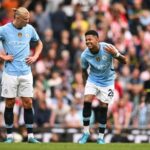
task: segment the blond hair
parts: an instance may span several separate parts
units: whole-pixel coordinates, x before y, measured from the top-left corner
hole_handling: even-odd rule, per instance
[[[30,13],[29,12],[26,8],[22,7],[18,7],[20,8],[13,8],[14,13],[14,17],[18,15],[18,16],[26,14]]]

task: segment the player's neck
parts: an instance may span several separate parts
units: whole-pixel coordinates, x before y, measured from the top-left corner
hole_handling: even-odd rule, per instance
[[[99,51],[96,51],[90,50],[92,54],[98,54]]]
[[[98,53],[100,49],[100,45],[98,44],[97,46],[92,49],[90,49],[91,53],[93,54],[97,54]]]
[[[12,24],[16,29],[21,29],[23,28],[19,26],[16,22],[17,21],[13,21]]]

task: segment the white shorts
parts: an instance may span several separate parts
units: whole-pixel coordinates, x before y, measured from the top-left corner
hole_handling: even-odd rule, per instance
[[[31,73],[27,75],[16,76],[8,75],[7,73],[3,72],[2,76],[2,80],[1,85],[2,83],[2,89],[1,96],[7,98],[24,97],[33,97],[33,77]]]
[[[105,87],[96,86],[96,85],[90,82],[87,82],[85,88],[84,95],[94,95],[101,101],[105,103],[109,103],[113,100],[114,94],[114,85],[109,86]]]

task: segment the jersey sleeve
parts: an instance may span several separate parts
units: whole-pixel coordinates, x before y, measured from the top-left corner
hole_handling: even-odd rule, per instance
[[[89,65],[84,55],[82,53],[81,58],[81,68],[83,69],[87,69]]]
[[[39,39],[39,37],[35,29],[31,26],[32,30],[31,42],[32,41],[38,41]]]
[[[4,40],[4,28],[2,27],[0,27],[0,40]]]

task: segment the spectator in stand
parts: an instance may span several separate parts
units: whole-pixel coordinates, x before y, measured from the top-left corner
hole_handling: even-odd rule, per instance
[[[134,105],[134,107],[139,104],[140,100],[140,97],[142,93],[143,85],[143,81],[141,81],[139,74],[140,76],[140,70],[138,68],[134,68],[133,73],[132,71],[132,76],[128,83],[127,84],[127,89],[130,93],[132,98],[132,101]]]
[[[123,97],[118,101],[114,103],[113,107],[112,108],[112,112],[114,123],[114,128],[119,129],[125,129],[123,128],[127,129],[129,127],[130,123],[132,108],[132,103],[130,102],[130,98],[128,93],[124,93]]]
[[[130,30],[133,35],[136,35],[138,31],[137,32],[138,28],[139,24],[140,26],[139,19],[141,15],[142,9],[142,0],[133,0],[133,5],[130,6],[132,7],[128,7],[127,11],[129,18],[129,24]]]
[[[88,23],[84,18],[82,12],[76,12],[75,15],[75,20],[72,22],[71,27],[72,31],[76,32],[81,36],[83,36],[85,32],[89,29],[89,24]]]
[[[45,12],[43,7],[42,3],[38,2],[40,3],[36,3],[34,10],[35,9],[34,13],[35,11],[35,22],[36,20],[38,30],[41,35],[44,31],[45,32],[46,29],[51,28],[51,19],[48,12]]]
[[[54,41],[53,34],[53,30],[51,28],[47,28],[46,30],[45,28],[44,34],[44,38],[42,39],[43,43],[43,49],[44,49],[42,53],[42,56],[45,57],[47,56],[48,52],[51,47],[52,42]]]
[[[55,11],[57,12],[52,13],[51,16],[52,28],[54,32],[54,37],[58,42],[60,38],[60,34],[62,30],[66,29],[67,19],[66,15],[63,11],[62,8],[62,4],[60,4],[58,10]]]
[[[82,126],[82,124],[79,114],[74,106],[71,106],[70,112],[66,115],[65,120],[65,126],[69,128],[78,128]]]
[[[143,96],[140,100],[140,103],[137,105],[136,106],[133,111],[132,114],[133,127],[136,128],[149,128],[150,126],[150,120],[149,118],[150,112],[149,108],[150,110],[150,105],[147,105],[145,102],[145,100]]]
[[[51,125],[52,112],[51,112],[50,108],[48,108],[45,100],[45,95],[44,97],[45,93],[43,93],[43,97],[44,99],[39,99],[38,102],[38,107],[35,112],[35,122],[36,126],[41,127],[50,127]]]
[[[49,105],[53,106],[52,110],[53,116],[52,123],[51,123],[53,127],[56,126],[60,127],[64,127],[65,125],[65,118],[68,113],[69,113],[70,109],[70,107],[67,103],[67,99],[64,99],[62,93],[60,89],[55,89],[55,93],[54,97]]]
[[[121,69],[121,72],[119,76],[120,83],[123,89],[123,93],[125,91],[127,91],[127,82],[128,84],[131,77],[130,74],[130,69],[128,65],[124,65]]]

